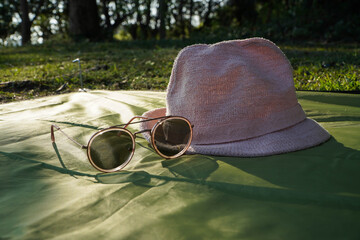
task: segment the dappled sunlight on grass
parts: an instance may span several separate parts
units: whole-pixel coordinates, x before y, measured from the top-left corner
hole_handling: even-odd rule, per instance
[[[76,58],[81,58],[84,87],[88,89],[107,89],[114,90],[123,89],[146,90],[165,90],[169,80],[174,59],[182,47],[194,43],[192,42],[167,40],[169,41],[128,41],[104,43],[93,43],[87,42],[83,43],[45,44],[41,46],[30,46],[14,48],[0,48],[0,71],[0,101],[10,101],[16,99],[25,99],[65,92],[77,91],[80,86],[78,66],[71,61]],[[338,91],[360,91],[360,47],[356,44],[279,44],[293,66],[295,86],[297,90]],[[55,91],[65,84],[65,88],[60,91]],[[21,82],[13,85],[12,82]],[[27,84],[21,84],[24,80]]]
[[[290,45],[281,46],[281,48],[285,53],[289,59],[294,69],[294,76],[295,86],[297,90],[337,91],[360,91],[360,46],[353,44],[343,44],[339,45],[330,44],[326,45],[310,45],[306,46]]]

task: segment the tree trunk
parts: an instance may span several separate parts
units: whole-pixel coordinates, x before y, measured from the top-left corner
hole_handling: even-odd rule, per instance
[[[166,37],[165,19],[166,16],[167,6],[166,0],[159,0],[159,14],[160,24],[159,31],[160,39],[165,39]]]
[[[210,15],[212,11],[213,4],[213,0],[210,0],[208,1],[207,10],[204,17],[204,26],[210,26],[211,24],[211,20]]]
[[[135,40],[138,39],[139,35],[138,37],[138,28],[141,24],[141,17],[140,8],[140,4],[139,0],[135,0],[135,7],[136,19],[136,23],[132,26],[133,30],[132,29],[132,34],[131,34],[133,39]]]
[[[151,11],[151,0],[146,0],[145,3],[145,8],[144,12],[145,16],[145,23],[141,25],[142,34],[144,39],[148,39],[150,36],[150,29]]]
[[[183,39],[185,36],[185,31],[184,16],[184,12],[183,10],[185,2],[184,0],[180,0],[179,2],[178,11],[178,20],[177,18],[178,23],[177,23],[180,29],[180,34]]]
[[[103,36],[100,32],[100,19],[98,13],[98,8],[95,0],[70,0],[69,21],[69,31],[71,36],[76,39],[80,39],[87,38],[91,40],[97,40]]]
[[[105,26],[106,28],[110,28],[111,26],[110,17],[109,15],[108,0],[102,0],[103,9],[103,13],[105,17]]]
[[[21,23],[21,31],[22,41],[22,45],[24,45],[30,42],[31,36],[31,22],[29,18],[29,9],[27,0],[20,0],[20,7]]]
[[[192,20],[194,12],[194,1],[192,0],[190,0],[190,4],[189,8],[190,8],[189,20],[189,24],[188,29],[190,33],[192,30]]]

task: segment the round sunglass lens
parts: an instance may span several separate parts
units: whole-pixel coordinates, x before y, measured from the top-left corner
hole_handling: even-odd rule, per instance
[[[177,155],[185,150],[189,144],[191,140],[191,128],[190,124],[186,121],[182,119],[178,118],[170,118],[161,122],[154,130],[154,143],[158,151],[166,157],[172,157]]]
[[[125,131],[119,130],[111,130],[100,133],[94,137],[89,147],[89,152],[91,160],[97,167],[103,170],[111,170],[119,167],[128,162],[132,156],[133,152],[133,140],[130,134]]]

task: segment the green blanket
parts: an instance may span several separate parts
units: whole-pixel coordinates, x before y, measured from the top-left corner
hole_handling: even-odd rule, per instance
[[[360,239],[360,95],[301,92],[297,93],[299,101],[309,117],[316,120],[331,133],[332,138],[320,146],[298,152],[257,158],[220,157],[200,155],[189,155],[173,160],[164,160],[155,153],[144,139],[138,138],[134,157],[124,171],[110,174],[103,174],[92,168],[86,157],[86,152],[55,131],[56,145],[52,145],[50,138],[50,124],[55,123],[80,142],[86,144],[90,136],[99,128],[126,122],[134,115],[140,115],[147,110],[165,106],[165,92],[117,91],[93,91],[86,93],[74,93],[0,105],[0,239],[300,239]],[[136,131],[138,126],[134,125],[131,130]]]

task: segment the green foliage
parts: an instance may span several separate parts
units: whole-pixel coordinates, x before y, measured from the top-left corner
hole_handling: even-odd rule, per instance
[[[123,29],[119,29],[117,33],[114,35],[114,39],[121,41],[127,41],[132,40],[132,36],[126,31]]]
[[[276,40],[312,40],[335,41],[360,41],[360,15],[358,14],[359,2],[354,0],[345,1],[335,0],[324,1],[302,0],[283,1],[267,0],[260,0],[256,1],[248,0],[241,1],[231,0],[227,0],[222,6],[216,10],[213,16],[212,24],[205,27],[208,29],[201,29],[214,34],[219,34],[219,28],[232,38],[243,38],[247,36],[260,36]]]
[[[156,90],[165,90],[169,80],[174,59],[182,47],[194,43],[190,41],[167,40],[165,41],[128,41],[104,43],[93,43],[89,42],[75,43],[69,41],[61,44],[56,41],[40,46],[31,46],[12,48],[8,47],[0,49],[0,101],[10,101],[16,99],[24,99],[53,94],[76,91],[80,88],[78,64],[71,62],[76,58],[81,58],[84,87],[89,89],[132,90],[143,90],[147,89]],[[348,45],[292,44],[291,43],[279,45],[289,59],[294,69],[294,77],[296,90],[339,91],[360,91],[360,46],[347,44]],[[55,91],[65,84],[67,86],[59,92]]]
[[[16,6],[13,2],[8,0],[4,0],[1,4],[0,2],[0,38],[6,38],[9,34],[13,34],[15,32],[16,28],[17,27],[12,24],[13,13],[15,12]]]
[[[340,46],[333,44],[328,44],[324,46],[316,45],[301,46],[297,45],[291,45],[283,46],[283,49],[290,60],[294,69],[295,86],[297,90],[336,91],[352,91],[359,92],[360,88],[360,58],[359,60],[360,49],[358,45],[344,45]]]
[[[272,0],[171,0],[131,0],[92,1],[84,0],[85,5],[91,1],[94,5],[94,11],[85,11],[89,19],[99,19],[100,22],[85,21],[89,24],[86,35],[83,30],[85,24],[76,25],[77,20],[86,19],[76,9],[77,4],[71,4],[66,0],[28,0],[28,15],[30,19],[31,43],[36,44],[49,41],[55,37],[70,35],[75,40],[91,39],[91,41],[114,40],[177,39],[181,39],[205,37],[226,39],[243,38],[253,36],[260,36],[278,41],[303,40],[356,42],[360,40],[360,27],[359,1],[353,0],[344,1],[338,0],[284,0],[280,1]],[[20,39],[26,40],[28,35],[26,31],[21,32],[21,27],[28,26],[21,21],[20,0],[3,0],[0,4],[0,45],[6,45],[19,44]],[[74,19],[70,24],[69,19]]]

